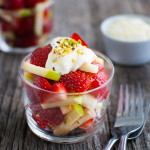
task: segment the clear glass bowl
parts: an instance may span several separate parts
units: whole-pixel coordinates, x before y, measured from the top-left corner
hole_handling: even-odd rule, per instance
[[[59,143],[74,143],[79,142],[83,140],[88,137],[92,136],[101,129],[104,119],[110,92],[112,80],[114,75],[114,67],[111,61],[105,56],[101,52],[95,51],[98,57],[102,58],[104,61],[104,68],[103,72],[107,75],[109,79],[101,86],[95,89],[80,93],[58,93],[45,90],[39,88],[33,85],[32,83],[28,82],[24,76],[25,71],[20,68],[20,76],[22,80],[23,89],[24,93],[24,102],[26,113],[27,118],[27,122],[31,130],[38,136],[48,141]],[[59,106],[62,106],[62,101],[59,101],[60,98],[64,97],[67,99],[63,103],[63,105],[74,105],[74,97],[80,97],[82,95],[83,101],[81,105],[84,111],[84,115],[74,122],[71,120],[66,120],[66,115],[62,116],[62,114]],[[91,126],[81,126],[82,122],[90,119],[94,118]],[[50,103],[43,103],[42,95],[49,98]],[[30,54],[23,59],[22,63],[30,59]],[[56,124],[60,124],[60,121],[63,121],[63,125],[60,129],[60,126]],[[52,125],[54,122],[56,126],[54,128]],[[46,109],[43,109],[42,106]],[[67,106],[68,108],[71,106]],[[47,107],[52,107],[48,108]]]
[[[53,27],[53,2],[52,0],[48,0],[48,1],[41,3],[37,3],[35,7],[31,8],[25,8],[17,10],[10,10],[0,9],[0,50],[7,53],[28,53],[32,51],[36,48],[43,45],[47,44],[47,43],[50,39],[49,37]]]

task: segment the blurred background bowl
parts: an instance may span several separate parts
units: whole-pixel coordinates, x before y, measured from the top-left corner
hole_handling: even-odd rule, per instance
[[[126,41],[118,40],[109,36],[110,35],[106,34],[106,30],[110,24],[111,23],[115,20],[119,18],[127,17],[132,18],[138,18],[143,20],[146,22],[150,22],[150,18],[148,17],[143,16],[139,15],[134,15],[129,14],[125,15],[121,15],[113,16],[103,21],[101,25],[100,26],[100,30],[102,34],[103,39],[106,53],[111,60],[115,63],[122,65],[133,66],[145,64],[145,63],[150,62],[150,39],[141,41]]]

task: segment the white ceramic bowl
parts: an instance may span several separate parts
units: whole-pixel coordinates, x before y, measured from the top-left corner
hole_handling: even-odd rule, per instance
[[[100,29],[102,34],[106,53],[111,60],[116,63],[122,65],[134,66],[139,65],[146,64],[144,63],[150,62],[150,39],[144,41],[140,41],[134,42],[117,40],[112,38],[105,33],[105,31],[110,23],[116,19],[124,17],[137,17],[142,19],[147,22],[150,22],[150,18],[148,17],[143,16],[139,15],[134,15],[128,14],[126,15],[121,15],[113,16],[103,21],[101,25],[100,24]]]

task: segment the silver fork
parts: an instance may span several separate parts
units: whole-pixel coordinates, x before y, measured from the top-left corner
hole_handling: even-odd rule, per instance
[[[120,91],[118,107],[117,116],[115,123],[115,124],[112,130],[112,134],[113,136],[105,147],[104,150],[110,150],[111,148],[117,140],[121,138],[120,142],[121,142],[119,146],[119,150],[124,149],[126,149],[126,145],[128,136],[132,133],[138,130],[142,126],[143,120],[143,104],[141,92],[141,88],[139,84],[138,85],[138,97],[136,100],[135,95],[135,89],[133,85],[132,86],[131,95],[130,97],[129,91],[129,87],[130,86],[126,85],[125,92],[125,99],[123,96],[123,85],[120,86]]]

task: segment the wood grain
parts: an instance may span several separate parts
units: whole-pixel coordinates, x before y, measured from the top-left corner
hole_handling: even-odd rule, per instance
[[[0,150],[101,150],[109,140],[111,136],[111,128],[114,123],[116,115],[117,105],[119,91],[119,87],[121,83],[125,84],[126,83],[132,84],[133,83],[140,82],[142,85],[143,93],[147,96],[149,96],[150,86],[150,64],[145,65],[137,67],[126,67],[120,66],[115,64],[115,72],[110,99],[104,126],[102,130],[97,133],[94,137],[86,140],[86,141],[76,144],[64,145],[66,144],[57,144],[45,141],[33,134],[27,125],[25,115],[23,103],[23,98],[21,86],[18,73],[19,65],[24,55],[15,55],[5,54],[0,51]],[[55,0],[55,24],[54,29],[51,35],[51,39],[57,36],[70,36],[74,32],[79,33],[88,44],[91,48],[97,49],[104,52],[104,47],[99,29],[99,25],[104,19],[113,15],[125,13],[130,13],[141,14],[149,16],[150,14],[149,8],[150,8],[150,0],[83,0]],[[146,126],[142,134],[136,139],[128,142],[127,149],[130,150],[146,150],[150,149],[150,119],[148,119]],[[113,148],[117,150],[117,145]]]

